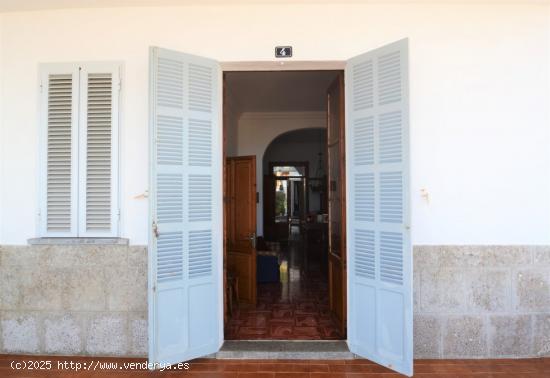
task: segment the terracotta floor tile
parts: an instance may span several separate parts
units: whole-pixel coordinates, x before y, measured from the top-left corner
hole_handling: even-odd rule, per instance
[[[381,377],[388,378],[401,376],[384,367],[365,359],[345,360],[221,360],[201,358],[189,361],[190,365],[189,371],[108,371],[98,372],[53,370],[49,371],[14,371],[5,363],[14,360],[39,360],[86,362],[96,361],[113,362],[142,362],[144,359],[130,359],[99,357],[42,356],[1,355],[0,377],[15,378],[143,378],[153,377],[172,378],[180,377],[225,378],[248,377],[297,377],[326,378]],[[421,378],[550,378],[550,358],[539,359],[505,360],[441,360],[415,360],[415,377]],[[462,367],[473,370],[477,372],[467,372]]]
[[[257,306],[240,304],[226,324],[225,331],[225,338],[229,340],[268,339],[277,339],[316,340],[320,339],[333,340],[344,339],[344,335],[338,331],[338,325],[332,317],[328,303],[328,278],[326,273],[322,273],[318,263],[309,264],[311,268],[306,273],[298,256],[302,256],[299,243],[292,245],[287,251],[283,252],[283,260],[287,260],[291,279],[277,283],[259,283],[257,287]],[[266,328],[263,332],[259,328]]]

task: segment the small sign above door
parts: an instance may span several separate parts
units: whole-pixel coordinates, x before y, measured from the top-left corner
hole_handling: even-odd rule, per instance
[[[292,57],[292,46],[278,46],[276,47],[275,48],[275,57],[278,58],[287,58]]]

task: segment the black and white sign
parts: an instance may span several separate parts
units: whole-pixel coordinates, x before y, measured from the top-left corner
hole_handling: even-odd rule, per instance
[[[275,47],[275,57],[278,58],[287,58],[292,57],[292,47],[290,46],[279,46]]]

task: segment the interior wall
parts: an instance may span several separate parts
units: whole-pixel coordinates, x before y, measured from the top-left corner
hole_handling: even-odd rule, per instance
[[[316,177],[316,173],[319,165],[319,153],[322,153],[322,167],[325,175],[327,171],[327,166],[326,157],[327,153],[326,138],[326,128],[321,129],[306,129],[288,133],[283,135],[284,141],[277,137],[267,148],[263,157],[263,168],[262,177],[270,173],[269,168],[270,162],[308,162],[308,177]],[[319,200],[320,202],[320,193],[309,191],[310,212],[317,213],[320,209]],[[290,140],[284,136],[294,137],[298,140]]]
[[[121,138],[121,236],[129,238],[132,244],[147,243],[148,215],[147,200],[136,197],[148,188],[148,46],[155,45],[213,58],[222,61],[273,61],[273,47],[282,43],[294,46],[294,60],[343,60],[407,36],[410,44],[412,244],[550,244],[550,119],[550,57],[548,4],[424,4],[378,4],[242,5],[90,9],[5,13],[0,26],[2,37],[2,90],[4,139],[1,212],[5,220],[0,236],[2,244],[24,244],[28,238],[37,236],[37,134],[38,66],[40,62],[51,62],[116,60],[124,62]],[[421,189],[427,189],[428,200],[421,196]]]
[[[257,205],[257,234],[263,237],[263,162],[264,154],[270,143],[277,137],[290,131],[311,128],[326,128],[326,112],[290,112],[286,113],[282,112],[274,113],[244,113],[241,117],[238,124],[238,131],[237,154],[241,156],[253,155],[256,156],[256,174],[257,188],[259,195],[259,201]]]

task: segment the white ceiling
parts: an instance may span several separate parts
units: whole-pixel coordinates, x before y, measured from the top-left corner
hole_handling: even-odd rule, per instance
[[[326,90],[338,74],[334,71],[274,71],[272,72],[228,72],[225,77],[226,95],[232,97],[232,102],[243,112],[276,112],[299,111],[322,111],[326,109]]]
[[[366,3],[478,3],[499,4],[514,3],[523,4],[528,3],[549,4],[550,0],[0,0],[0,12],[41,10],[50,9],[75,8],[92,8],[115,7],[150,6],[175,6],[215,4],[219,5],[226,4],[295,4],[299,3],[304,4],[332,4],[353,3],[357,4]]]

